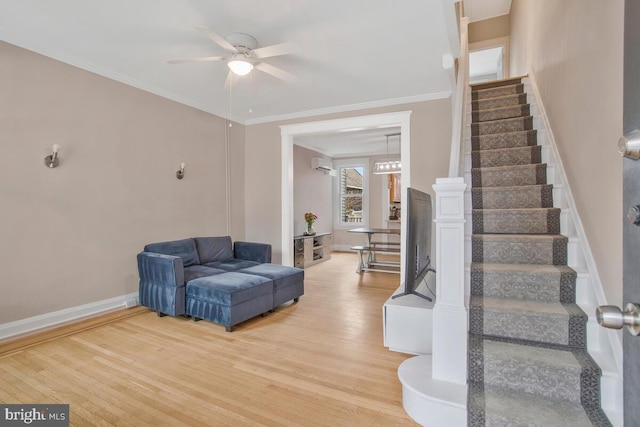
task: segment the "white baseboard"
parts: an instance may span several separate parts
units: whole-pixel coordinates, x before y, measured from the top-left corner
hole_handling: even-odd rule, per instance
[[[8,323],[0,324],[0,340],[1,340],[45,329],[62,324],[121,308],[129,308],[138,304],[138,292],[133,293],[91,303],[73,307]]]

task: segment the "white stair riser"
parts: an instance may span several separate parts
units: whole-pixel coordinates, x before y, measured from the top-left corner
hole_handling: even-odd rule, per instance
[[[589,275],[576,266],[575,268],[579,273],[576,282],[576,302],[590,318],[595,318],[595,308],[597,305],[596,297],[592,290],[592,286],[590,280]]]
[[[574,237],[570,237],[567,246],[567,264],[572,268],[581,270],[585,268],[584,262],[584,258],[580,244],[579,240]]]
[[[553,184],[553,190],[552,194],[554,207],[557,207],[563,209],[567,209],[568,207],[566,201],[564,189],[563,185]]]
[[[572,217],[568,209],[562,209],[560,216],[560,226],[561,234],[568,237],[572,237],[576,235],[575,227],[573,221]]]

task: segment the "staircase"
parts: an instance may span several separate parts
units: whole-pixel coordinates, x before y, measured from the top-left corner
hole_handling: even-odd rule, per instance
[[[567,237],[560,234],[560,209],[553,207],[553,187],[547,183],[547,165],[542,162],[542,153],[522,80],[518,78],[472,85],[471,162],[472,235],[471,293],[469,309],[468,376],[468,426],[611,426],[600,405],[600,369],[586,350],[586,315],[576,303],[576,272],[567,266]]]

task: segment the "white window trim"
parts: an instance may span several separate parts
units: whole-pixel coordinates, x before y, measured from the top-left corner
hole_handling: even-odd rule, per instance
[[[334,209],[334,229],[348,229],[356,227],[368,227],[370,210],[369,201],[369,195],[370,191],[369,178],[370,174],[369,167],[369,158],[355,158],[353,159],[339,159],[333,161],[334,168],[338,170],[338,179],[335,179],[335,189],[333,193]],[[363,211],[362,222],[358,223],[348,223],[342,221],[341,208],[341,168],[356,168],[361,166],[363,170],[363,190],[362,201]]]

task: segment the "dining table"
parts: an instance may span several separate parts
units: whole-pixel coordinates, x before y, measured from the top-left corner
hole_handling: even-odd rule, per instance
[[[376,253],[400,254],[400,242],[389,241],[381,242],[373,240],[373,235],[384,235],[388,236],[395,235],[400,235],[401,231],[399,228],[379,228],[361,227],[348,230],[348,232],[355,233],[360,233],[366,235],[366,245],[361,245],[354,246],[350,249],[358,251],[359,255],[359,264],[356,272],[371,271],[394,273],[399,274],[400,261],[388,260],[377,260]]]

